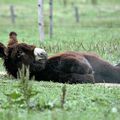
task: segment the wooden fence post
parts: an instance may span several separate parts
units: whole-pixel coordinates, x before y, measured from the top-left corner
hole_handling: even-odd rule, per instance
[[[10,7],[11,19],[12,24],[16,24],[15,23],[16,14],[15,16],[14,6],[12,5],[10,5]]]
[[[93,5],[97,5],[97,0],[91,0],[91,2]]]
[[[45,38],[44,31],[44,25],[43,12],[43,0],[38,0],[38,23],[39,29],[40,41],[44,41],[44,36]]]
[[[50,17],[49,15],[50,19],[50,38],[52,38],[53,34],[53,0],[50,0],[49,5],[50,3]]]
[[[80,20],[79,11],[77,6],[74,7],[75,12],[75,16],[77,24]]]
[[[64,7],[65,6],[67,6],[67,0],[63,0]]]

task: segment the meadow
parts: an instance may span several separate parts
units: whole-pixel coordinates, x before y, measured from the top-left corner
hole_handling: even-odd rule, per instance
[[[74,5],[79,8],[80,18],[80,22],[76,23],[75,19],[73,1],[75,0],[68,0],[67,6],[63,6],[62,0],[54,0],[54,32],[52,40],[49,37],[49,0],[44,1],[44,10],[45,32],[45,41],[40,43],[38,29],[37,5],[37,1],[32,0],[26,1],[28,0],[19,1],[21,0],[0,0],[0,42],[7,44],[8,39],[8,35],[10,31],[16,31],[20,42],[25,42],[29,44],[33,44],[37,46],[46,50],[50,56],[56,53],[66,51],[79,51],[92,52],[96,53],[106,60],[112,63],[112,64],[116,64],[120,62],[120,9],[120,0],[98,0],[97,5],[92,5],[90,0],[76,0]],[[44,82],[28,81],[28,78],[22,75],[20,80],[16,80],[6,75],[0,75],[0,120],[29,120],[68,120],[108,120],[119,120],[120,116],[120,87],[109,87],[97,85],[85,84],[72,85],[49,82]],[[11,23],[9,7],[11,4],[15,6],[16,22],[14,25]],[[5,72],[4,68],[2,64],[2,60],[0,60],[0,71]],[[23,81],[26,80],[26,82]]]

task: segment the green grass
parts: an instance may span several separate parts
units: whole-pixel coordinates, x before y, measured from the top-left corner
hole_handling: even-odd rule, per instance
[[[30,100],[30,105],[31,107],[29,111],[25,108],[24,102],[22,100],[22,94],[20,93],[19,82],[12,81],[8,80],[7,80],[1,85],[0,89],[1,93],[0,92],[1,97],[0,102],[1,100],[1,105],[0,118],[5,120],[7,115],[7,118],[9,113],[12,120],[31,119],[29,120],[38,119],[50,119],[54,120],[55,119],[59,120],[66,119],[64,120],[81,119],[90,120],[94,119],[97,120],[101,119],[112,120],[118,120],[120,116],[119,114],[120,110],[120,100],[119,102],[120,96],[120,88],[113,88],[109,87],[109,88],[99,86],[91,85],[67,85],[66,88],[67,89],[66,94],[64,109],[61,108],[61,96],[62,94],[61,89],[63,85],[63,84],[54,83],[48,82],[32,82],[33,85],[32,88],[33,93],[36,93],[35,96],[33,95]],[[5,96],[7,95],[8,97],[8,93],[11,98],[11,99]],[[118,111],[114,111],[115,108]],[[8,86],[9,83],[9,88]]]
[[[74,14],[74,10],[71,4],[73,0],[69,0],[67,7],[64,7],[62,0],[58,1],[54,1],[54,34],[52,39],[49,38],[49,7],[48,0],[45,1],[44,8],[45,32],[45,42],[39,42],[39,38],[37,20],[37,1],[32,0],[26,1],[28,0],[19,1],[21,0],[0,0],[0,41],[7,45],[8,37],[8,33],[11,31],[16,31],[20,42],[25,42],[29,44],[33,44],[39,47],[43,48],[47,51],[49,55],[52,55],[59,52],[68,51],[85,51],[94,52],[100,55],[101,57],[114,64],[116,64],[120,62],[120,11],[120,0],[98,0],[98,4],[95,6],[91,5],[91,0],[86,0],[86,2],[83,0],[76,0],[76,4],[79,8],[80,16],[80,23],[75,22]],[[92,85],[88,84],[82,85],[66,85],[66,92],[64,108],[65,109],[61,108],[61,100],[62,90],[63,84],[48,82],[40,82],[30,81],[30,85],[29,108],[26,105],[24,98],[24,94],[21,90],[20,83],[19,81],[13,80],[13,78],[6,76],[0,76],[0,120],[8,120],[8,118],[11,120],[28,120],[37,120],[41,119],[46,120],[94,120],[119,120],[120,116],[120,87],[108,87]],[[9,7],[12,3],[15,7],[17,17],[16,18],[16,24],[12,25],[10,18]],[[2,65],[2,60],[0,60],[0,71],[5,71]]]

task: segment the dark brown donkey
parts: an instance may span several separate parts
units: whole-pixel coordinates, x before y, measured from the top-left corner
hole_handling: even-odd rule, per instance
[[[120,83],[120,65],[114,66],[96,55],[90,54],[90,53],[70,52],[66,52],[59,54],[57,54],[49,58],[47,58],[47,54],[43,49],[37,48],[34,46],[28,45],[23,43],[19,44],[15,44],[11,46],[6,48],[1,42],[0,44],[0,56],[4,61],[4,65],[8,73],[12,75],[17,78],[17,73],[19,68],[21,68],[22,64],[29,65],[30,67],[30,77],[35,76],[35,79],[39,81],[43,80],[46,81],[50,81],[66,83],[92,83],[96,82],[97,83],[101,82],[112,83]]]
[[[17,78],[17,73],[19,68],[20,69],[22,66],[22,64],[26,65],[27,67],[29,64],[30,68],[30,77],[35,76],[35,78],[37,81],[41,81],[41,80],[58,82],[65,83],[94,83],[94,77],[92,72],[92,68],[91,66],[85,58],[81,56],[71,52],[69,55],[65,53],[51,57],[52,58],[47,58],[47,54],[46,53],[43,49],[37,48],[34,46],[28,45],[24,43],[15,44],[11,46],[7,47],[5,47],[1,42],[0,47],[0,56],[3,60],[4,61],[4,65],[8,73],[16,78]]]

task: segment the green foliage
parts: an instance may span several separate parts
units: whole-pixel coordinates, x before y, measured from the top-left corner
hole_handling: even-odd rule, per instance
[[[21,88],[19,87],[20,83],[18,80],[18,82],[7,80],[6,83],[6,89],[7,93],[9,93],[8,97],[4,97],[6,96],[3,91],[2,93],[3,85],[0,89],[1,93],[0,94],[2,96],[0,100],[1,102],[0,107],[1,105],[0,118],[4,120],[9,117],[12,119],[19,119],[17,120],[26,119],[30,119],[30,120],[42,118],[40,119],[53,119],[62,120],[63,118],[67,120],[78,119],[90,119],[88,120],[96,119],[94,120],[103,119],[107,119],[111,120],[115,119],[119,119],[120,115],[119,116],[120,108],[120,100],[119,102],[120,96],[120,88],[118,87],[111,87],[97,86],[88,84],[84,85],[66,85],[56,83],[48,82],[41,82],[29,81],[32,85],[32,91],[36,91],[38,93],[33,95],[30,99],[30,103],[31,109],[30,108],[28,113],[26,108],[25,106],[24,99],[23,102],[18,102],[20,98],[24,95],[21,92]],[[67,87],[66,95],[65,96],[64,109],[61,109],[61,88],[64,92],[65,88],[66,90],[65,86]],[[9,103],[9,106],[4,106]],[[9,99],[7,98],[10,97]]]
[[[25,103],[28,109],[30,108],[29,103],[30,105],[30,98],[34,96],[32,95],[34,95],[38,94],[34,92],[33,94],[32,90],[32,86],[29,82],[29,78],[30,74],[29,71],[29,67],[28,67],[24,65],[23,64],[22,69],[20,69],[18,73],[18,77],[20,80],[20,90],[22,94],[24,99],[23,100]]]
[[[61,102],[61,107],[64,108],[65,101],[66,93],[67,89],[66,91],[66,85],[63,85],[62,89]]]
[[[51,55],[55,53],[66,51],[86,51],[95,52],[101,56],[105,59],[112,63],[119,63],[120,53],[120,11],[119,13],[120,0],[97,0],[97,5],[95,6],[91,5],[91,0],[72,0],[68,0],[68,4],[65,8],[61,0],[54,0],[54,34],[52,39],[49,38],[49,7],[48,0],[44,0],[44,11],[45,27],[46,35],[45,42],[41,43],[39,42],[39,38],[37,20],[37,1],[31,0],[28,1],[24,0],[23,1],[17,0],[0,0],[0,38],[0,42],[7,44],[8,38],[8,33],[11,31],[16,31],[18,34],[19,42],[24,42],[37,45],[39,47],[44,48]],[[0,120],[19,120],[46,120],[50,119],[55,120],[94,120],[119,120],[120,116],[120,87],[109,87],[93,85],[83,85],[65,85],[57,83],[47,82],[41,82],[29,81],[29,74],[28,69],[23,68],[19,73],[19,82],[8,76],[0,75]],[[12,25],[10,20],[9,5],[11,4],[15,5],[16,15],[16,24]],[[74,13],[72,3],[74,1],[75,1],[79,9],[80,15],[80,23],[75,23]],[[0,60],[1,67],[0,68],[1,71],[5,71],[2,65],[2,60]]]

